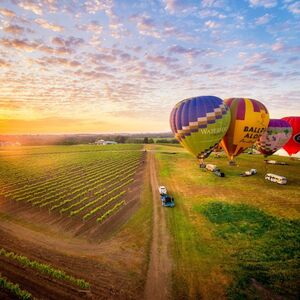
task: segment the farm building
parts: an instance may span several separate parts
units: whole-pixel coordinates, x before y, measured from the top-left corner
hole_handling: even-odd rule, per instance
[[[97,145],[104,145],[117,144],[117,142],[113,141],[106,141],[102,139],[98,140],[96,140],[95,143]]]

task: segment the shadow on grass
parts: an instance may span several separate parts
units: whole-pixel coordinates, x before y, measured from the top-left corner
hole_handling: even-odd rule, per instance
[[[204,205],[195,207],[195,210],[201,213],[211,222],[215,224],[215,234],[226,242],[229,247],[233,247],[235,253],[233,259],[237,260],[237,268],[235,263],[229,267],[231,272],[233,272],[235,280],[228,289],[227,294],[229,299],[299,299],[300,249],[300,221],[281,219],[271,216],[256,208],[244,204],[236,205],[220,202],[212,202]]]

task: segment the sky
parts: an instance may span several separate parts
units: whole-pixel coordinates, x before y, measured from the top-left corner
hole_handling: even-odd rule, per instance
[[[300,114],[300,1],[292,0],[160,0],[137,1],[123,0],[88,0],[84,1],[66,0],[0,0],[0,134],[139,132],[157,132],[170,131],[169,114],[174,105],[182,99],[203,95],[213,95],[224,99],[232,97],[246,97],[258,100],[265,104],[272,119]]]

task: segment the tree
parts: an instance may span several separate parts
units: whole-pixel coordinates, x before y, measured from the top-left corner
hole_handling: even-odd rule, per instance
[[[150,143],[149,142],[149,141],[148,137],[144,137],[143,143],[146,144]]]
[[[126,142],[126,137],[124,136],[116,136],[115,140],[117,143],[121,143],[122,144]]]

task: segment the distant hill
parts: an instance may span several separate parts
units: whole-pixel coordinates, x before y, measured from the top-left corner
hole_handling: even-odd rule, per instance
[[[160,133],[136,133],[96,134],[56,134],[49,135],[44,134],[28,135],[0,135],[0,142],[19,143],[22,145],[32,146],[33,145],[67,145],[84,144],[93,143],[99,139],[116,141],[119,143],[124,143],[141,142],[145,138],[159,139],[170,138],[174,137],[171,132],[164,132]]]

